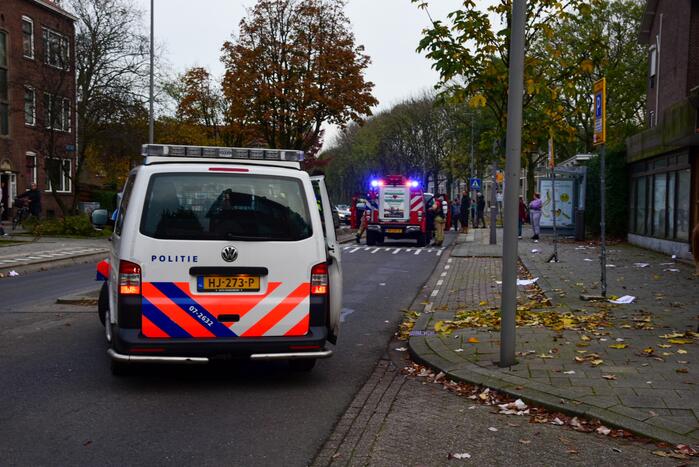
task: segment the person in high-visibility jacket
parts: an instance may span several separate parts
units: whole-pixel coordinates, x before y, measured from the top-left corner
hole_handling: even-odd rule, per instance
[[[440,246],[443,244],[444,238],[444,231],[446,222],[445,215],[443,209],[444,199],[443,195],[439,195],[441,196],[435,197],[435,201],[432,207],[434,211],[435,235],[435,245]]]

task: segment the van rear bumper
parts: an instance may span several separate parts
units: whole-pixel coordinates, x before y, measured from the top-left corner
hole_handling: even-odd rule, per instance
[[[324,348],[327,338],[327,329],[323,326],[316,327],[312,326],[307,335],[291,337],[241,338],[196,339],[148,338],[142,336],[139,329],[117,329],[113,336],[113,347],[107,351],[111,358],[118,361],[161,363],[188,363],[192,364],[205,363],[213,359],[240,358],[248,358],[254,360],[329,358],[333,352]]]

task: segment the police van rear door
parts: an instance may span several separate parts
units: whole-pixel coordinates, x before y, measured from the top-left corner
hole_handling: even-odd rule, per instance
[[[317,265],[326,261],[321,236],[313,233],[322,230],[318,213],[314,211],[314,194],[307,174],[297,170],[241,165],[209,166],[205,164],[168,164],[165,171],[162,166],[149,166],[143,170],[150,174],[134,254],[142,260],[142,334],[148,337],[209,338],[302,336],[308,334],[310,323],[311,274]]]
[[[341,256],[335,230],[335,223],[333,219],[332,205],[330,201],[326,186],[325,181],[323,176],[315,176],[310,178],[313,183],[322,218],[325,237],[325,244],[327,255],[327,263],[329,279],[329,306],[330,310],[329,317],[329,321],[330,341],[335,343],[339,333],[340,317],[342,305],[342,279]]]

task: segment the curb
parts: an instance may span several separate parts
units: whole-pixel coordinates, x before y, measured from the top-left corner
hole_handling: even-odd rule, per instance
[[[25,263],[9,266],[0,267],[0,273],[5,274],[5,277],[9,277],[6,275],[9,271],[14,270],[21,274],[48,270],[60,267],[88,263],[95,261],[100,261],[108,256],[108,251],[97,253],[90,253],[80,254],[69,257],[65,257],[30,263]]]
[[[408,339],[408,350],[413,360],[434,370],[444,372],[446,377],[452,380],[491,388],[535,405],[574,416],[596,419],[608,426],[627,430],[641,436],[675,445],[679,444],[696,445],[696,440],[674,432],[648,424],[618,413],[554,394],[555,388],[551,392],[531,387],[533,384],[526,379],[513,374],[502,375],[501,371],[491,370],[459,358],[451,361],[439,355],[429,344],[426,336],[415,335]],[[423,311],[412,330],[427,331],[434,313]],[[437,282],[435,278],[430,277],[426,284]],[[419,294],[414,303],[419,301],[423,298]]]

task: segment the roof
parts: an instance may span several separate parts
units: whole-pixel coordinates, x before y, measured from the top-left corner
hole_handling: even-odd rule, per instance
[[[639,43],[644,44],[650,44],[650,36],[655,20],[659,0],[647,0],[644,15],[641,24],[639,34]]]
[[[60,3],[52,0],[28,0],[33,3],[74,21],[78,21],[79,18],[71,14],[62,8],[60,7]]]

